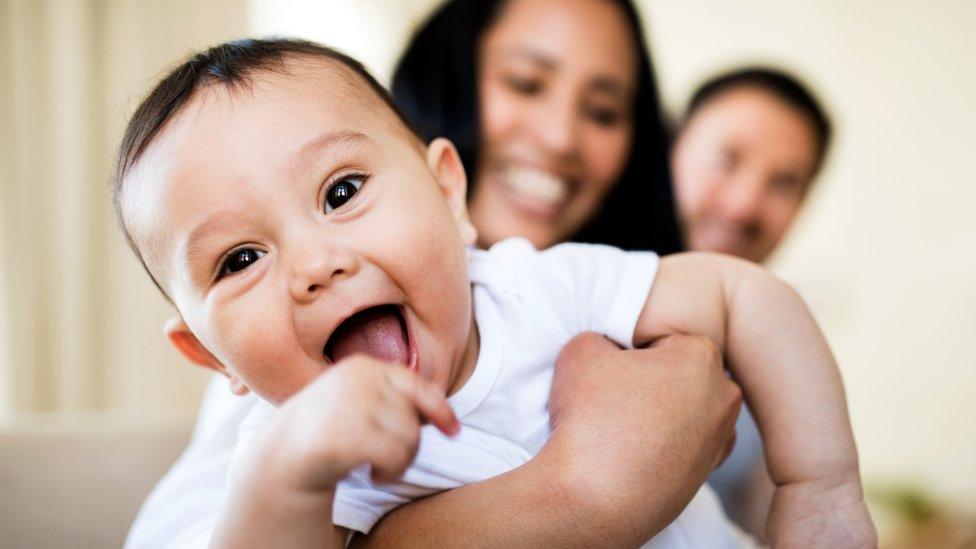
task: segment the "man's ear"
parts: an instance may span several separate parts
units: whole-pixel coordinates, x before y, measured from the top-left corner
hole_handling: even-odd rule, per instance
[[[232,392],[238,395],[246,395],[249,390],[238,376],[227,368],[215,357],[210,353],[191,331],[180,316],[173,316],[164,324],[164,331],[167,338],[176,349],[186,358],[195,364],[211,369],[226,376],[229,380],[229,384]]]
[[[456,221],[465,245],[473,245],[477,238],[477,232],[468,216],[466,204],[466,177],[464,168],[458,153],[452,143],[444,138],[436,138],[427,147],[427,160],[428,166],[436,178],[442,193],[448,201],[449,206]]]

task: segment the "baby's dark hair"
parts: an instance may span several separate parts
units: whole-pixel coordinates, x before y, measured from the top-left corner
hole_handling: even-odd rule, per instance
[[[710,79],[701,85],[694,93],[689,103],[684,119],[686,124],[701,107],[728,91],[739,88],[754,88],[767,93],[803,114],[812,125],[817,143],[817,152],[816,171],[821,167],[831,139],[832,129],[828,115],[810,90],[796,77],[778,69],[755,66],[733,70]]]
[[[413,136],[420,139],[419,135],[393,102],[389,94],[366,70],[360,62],[338,51],[309,41],[280,38],[265,39],[243,39],[226,42],[193,55],[170,72],[155,86],[137,108],[128,123],[119,148],[113,175],[113,198],[118,221],[130,247],[140,260],[155,283],[166,294],[148,268],[125,223],[121,206],[121,197],[125,177],[168,121],[175,117],[189,102],[197,91],[207,86],[219,84],[232,89],[247,89],[252,83],[253,74],[260,72],[283,72],[287,70],[286,61],[297,59],[326,59],[338,62],[363,79],[368,88],[387,105]]]

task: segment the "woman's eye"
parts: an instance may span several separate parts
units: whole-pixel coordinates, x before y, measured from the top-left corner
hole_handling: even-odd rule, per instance
[[[585,110],[585,114],[598,125],[606,127],[610,127],[616,125],[621,118],[620,115],[616,109],[597,107],[587,107]]]
[[[520,94],[528,96],[537,94],[542,89],[542,82],[536,79],[509,76],[504,79],[509,88]]]
[[[250,248],[243,248],[233,252],[226,257],[221,266],[218,278],[244,270],[264,256],[266,252]]]
[[[365,181],[365,177],[359,176],[347,176],[337,181],[326,191],[326,195],[324,201],[324,209],[327,214],[340,207],[350,200],[358,191]]]

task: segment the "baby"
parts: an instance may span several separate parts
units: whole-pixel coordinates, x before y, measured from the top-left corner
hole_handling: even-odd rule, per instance
[[[706,334],[722,349],[763,431],[770,472],[777,488],[770,521],[772,541],[785,546],[855,546],[872,543],[873,530],[862,499],[856,453],[837,367],[810,314],[793,291],[751,263],[715,255],[683,254],[663,258],[601,246],[569,244],[538,253],[524,240],[505,241],[484,252],[470,248],[477,236],[465,210],[465,174],[453,145],[440,138],[425,146],[359,64],[331,50],[305,42],[249,40],[225,44],[194,56],[160,82],[132,116],[120,151],[115,184],[116,209],[131,246],[181,317],[165,326],[169,339],[188,359],[226,375],[235,393],[255,392],[270,405],[253,413],[243,431],[256,432],[235,466],[230,496],[213,541],[219,545],[343,545],[352,532],[367,532],[387,511],[417,498],[501,474],[531,459],[551,433],[547,403],[557,353],[576,333],[596,330],[623,346],[642,346],[673,332]],[[668,547],[717,547],[736,544],[713,495],[703,488],[676,521],[648,543]]]

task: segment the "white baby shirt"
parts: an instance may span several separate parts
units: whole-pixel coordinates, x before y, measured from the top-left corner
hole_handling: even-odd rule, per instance
[[[422,427],[420,446],[414,463],[397,483],[373,485],[367,466],[356,470],[337,487],[333,511],[334,524],[365,533],[386,513],[403,504],[431,494],[497,476],[526,462],[541,449],[550,434],[548,399],[557,355],[569,340],[583,331],[602,333],[622,346],[631,347],[636,323],[654,279],[659,261],[654,253],[626,252],[602,245],[564,244],[539,252],[525,239],[508,239],[485,251],[469,250],[469,274],[472,281],[475,315],[480,338],[479,356],[472,377],[449,400],[462,426],[460,434],[449,438],[430,425]],[[735,537],[712,491],[705,485],[676,520],[644,547],[736,547]],[[248,441],[273,410],[270,404],[261,402],[242,423],[240,441]]]

